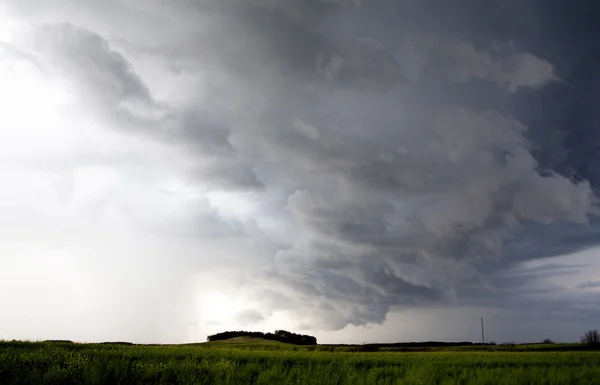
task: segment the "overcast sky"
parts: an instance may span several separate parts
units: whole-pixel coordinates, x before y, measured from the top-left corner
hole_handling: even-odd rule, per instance
[[[576,7],[559,0],[456,1],[412,0],[0,0],[0,339],[56,339],[166,343],[203,341],[207,334],[225,330],[289,330],[317,335],[319,342],[357,343],[426,340],[480,340],[479,319],[485,317],[489,341],[576,341],[587,329],[600,328],[600,226],[597,196],[600,179],[600,2],[583,1]]]

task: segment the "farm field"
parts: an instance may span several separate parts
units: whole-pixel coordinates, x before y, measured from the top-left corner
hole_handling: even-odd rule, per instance
[[[341,346],[297,346],[270,341],[247,339],[183,345],[77,344],[69,342],[0,342],[0,384],[421,384],[600,384],[600,351],[576,350],[582,345],[526,345],[486,347],[477,346],[469,347],[429,348],[417,350],[360,352],[361,347]]]

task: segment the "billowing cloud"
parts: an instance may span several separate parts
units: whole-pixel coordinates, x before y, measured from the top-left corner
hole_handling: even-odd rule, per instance
[[[523,222],[534,221],[546,224],[563,221],[585,223],[595,200],[588,184],[576,184],[558,175],[541,176],[522,136],[523,126],[493,113],[481,113],[465,110],[442,111],[426,126],[419,126],[419,132],[411,133],[408,126],[394,139],[387,138],[374,149],[385,150],[388,143],[403,143],[403,149],[384,154],[368,154],[364,145],[346,153],[349,159],[311,156],[313,160],[330,173],[328,183],[304,181],[305,189],[290,194],[287,206],[302,236],[291,249],[280,252],[277,257],[282,280],[322,299],[331,298],[332,303],[341,304],[337,292],[339,285],[348,291],[345,299],[351,309],[361,305],[367,308],[362,316],[347,315],[350,323],[381,322],[391,306],[435,300],[455,300],[454,287],[484,280],[469,264],[480,259],[501,257],[505,242],[517,234]],[[422,141],[410,142],[402,138],[421,135]],[[329,144],[327,154],[336,153],[334,144]]]
[[[408,39],[407,48],[413,57],[423,67],[420,76],[438,78],[442,78],[448,81],[459,83],[477,80],[493,82],[505,87],[514,92],[523,87],[537,88],[550,82],[559,80],[554,73],[554,66],[546,60],[540,58],[528,52],[518,52],[494,54],[485,49],[478,48],[472,43],[467,41],[436,36],[417,36]]]
[[[66,222],[85,215],[134,228],[136,236],[151,234],[162,247],[153,249],[152,256],[176,244],[182,255],[157,257],[158,262],[139,264],[141,273],[153,278],[172,261],[171,275],[180,275],[202,289],[221,284],[232,297],[248,299],[254,306],[221,314],[235,325],[266,325],[284,313],[300,328],[329,330],[384,323],[389,314],[407,309],[423,310],[455,306],[530,308],[535,293],[559,293],[560,299],[535,304],[541,315],[559,307],[568,313],[570,300],[589,306],[592,282],[561,289],[544,281],[582,267],[559,264],[552,267],[534,265],[538,260],[567,254],[597,245],[595,174],[581,166],[590,156],[579,141],[587,131],[547,125],[537,104],[571,87],[564,63],[549,51],[513,42],[507,32],[474,34],[479,22],[437,24],[447,10],[442,4],[419,22],[411,19],[425,8],[382,1],[228,1],[107,3],[106,9],[65,0],[48,7],[36,0],[17,2],[5,1],[14,18],[33,31],[31,41],[14,41],[0,46],[0,54],[14,62],[26,60],[40,77],[64,83],[69,103],[81,112],[71,119],[56,117],[67,137],[76,137],[78,124],[90,124],[105,141],[87,153],[81,149],[95,140],[88,140],[50,157],[61,166],[51,172],[65,207],[76,207]],[[217,274],[225,278],[204,283],[197,276]],[[142,261],[149,248],[142,248],[135,257],[121,256]],[[224,321],[201,316],[212,324],[225,325]],[[598,310],[592,306],[584,313],[589,317]],[[12,119],[13,125],[27,121]]]

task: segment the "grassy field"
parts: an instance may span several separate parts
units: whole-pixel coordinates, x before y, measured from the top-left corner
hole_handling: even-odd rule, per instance
[[[430,348],[414,351],[386,351],[384,347],[377,352],[350,352],[361,348],[345,346],[297,346],[262,340],[235,339],[230,341],[183,345],[76,344],[68,342],[0,342],[0,384],[419,384],[600,384],[600,352],[576,350],[580,345],[525,345],[486,347]]]

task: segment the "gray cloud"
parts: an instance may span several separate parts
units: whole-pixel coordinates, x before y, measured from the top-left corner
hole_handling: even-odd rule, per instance
[[[81,84],[86,85],[89,92],[108,103],[116,103],[128,101],[136,101],[146,104],[151,103],[151,97],[148,89],[140,77],[136,74],[127,60],[120,54],[110,48],[110,44],[100,35],[69,23],[43,26],[38,32],[37,48],[48,53],[58,66],[64,66],[64,70],[69,71],[70,76],[77,78]]]
[[[551,81],[559,80],[554,73],[554,65],[528,52],[513,52],[506,54],[496,55],[484,49],[478,48],[472,43],[467,41],[436,36],[417,36],[408,39],[407,48],[411,53],[414,59],[419,62],[422,67],[421,77],[442,77],[451,82],[463,83],[473,80],[481,80],[493,82],[506,87],[512,92],[516,92],[519,88],[526,87],[536,88],[542,86]]]
[[[251,168],[242,160],[236,157],[236,151],[229,141],[231,132],[226,122],[220,121],[203,108],[180,108],[155,100],[147,86],[128,60],[120,53],[113,49],[108,41],[98,34],[71,24],[46,24],[37,31],[36,50],[51,59],[50,65],[76,81],[77,89],[99,108],[100,113],[113,119],[118,128],[149,136],[155,139],[180,146],[204,159],[211,158],[213,166],[203,166],[201,176],[206,179],[212,179],[217,183],[228,187],[251,188],[260,188],[261,184]],[[190,175],[199,172],[197,167]]]
[[[267,307],[290,310],[305,327],[340,328],[381,322],[395,309],[465,303],[476,306],[530,306],[536,281],[549,270],[522,273],[523,262],[570,252],[598,244],[594,223],[597,201],[589,181],[564,172],[571,156],[562,140],[549,144],[538,139],[539,131],[513,109],[480,105],[479,90],[489,101],[536,97],[548,87],[568,87],[557,81],[560,68],[544,55],[505,42],[479,41],[429,25],[400,27],[388,21],[383,29],[373,26],[386,8],[373,2],[332,1],[258,2],[176,2],[172,9],[183,17],[207,23],[181,23],[187,29],[182,38],[158,37],[138,42],[133,34],[113,39],[67,23],[42,29],[39,50],[65,69],[120,127],[176,147],[191,156],[188,175],[193,183],[227,191],[253,192],[259,211],[255,222],[217,221],[208,214],[204,229],[216,224],[210,236],[218,239],[223,233],[241,238],[254,235],[268,255],[249,255],[253,269],[247,285],[271,286],[261,298]],[[163,64],[171,76],[203,75],[186,106],[154,97],[150,79],[144,79],[134,68],[145,60]],[[241,322],[259,322],[263,315],[249,312],[238,315]],[[550,147],[563,154],[554,161],[539,161]],[[347,27],[357,20],[365,20],[363,30]],[[124,102],[137,102],[120,113],[115,113]],[[540,304],[540,310],[550,311],[555,302]],[[195,232],[194,223],[184,222],[192,236]],[[572,232],[554,238],[564,228]]]
[[[245,310],[240,312],[236,315],[236,318],[240,324],[245,325],[252,325],[264,320],[263,314],[262,316],[260,312],[253,310]]]
[[[205,41],[224,67],[213,85],[224,95],[266,87],[265,106],[256,111],[258,120],[233,123],[231,117],[238,105],[222,106],[216,117],[226,129],[199,129],[190,125],[177,139],[200,144],[198,151],[208,155],[217,149],[249,155],[243,167],[219,156],[202,174],[225,188],[241,186],[271,189],[285,173],[290,181],[288,208],[304,240],[277,252],[274,277],[299,295],[320,299],[326,325],[335,328],[384,320],[391,307],[456,300],[455,286],[468,282],[486,281],[470,264],[481,258],[499,258],[505,242],[515,235],[524,220],[547,224],[559,221],[585,223],[595,200],[587,183],[576,184],[555,173],[540,174],[525,134],[528,127],[495,111],[479,111],[466,107],[448,107],[423,100],[418,93],[418,86],[401,83],[394,92],[364,87],[360,80],[364,76],[376,83],[388,64],[396,62],[377,41],[344,39],[317,30],[319,25],[302,23],[302,5],[295,9],[240,7],[232,15],[220,13],[222,28],[244,34],[246,40],[211,37]],[[553,77],[553,66],[529,53],[495,57],[465,41],[412,38],[425,68],[453,83],[477,79],[488,80],[515,91],[520,87],[539,87]],[[267,161],[277,165],[268,183],[257,180],[253,171],[262,169]],[[310,300],[298,302],[300,307],[310,306]],[[228,137],[236,137],[235,146]],[[261,152],[251,151],[257,145]]]
[[[278,163],[278,173],[291,175],[288,208],[302,237],[291,248],[280,250],[276,258],[276,278],[308,298],[320,298],[326,324],[332,327],[382,321],[392,306],[456,299],[454,287],[469,282],[484,284],[486,280],[471,264],[482,258],[499,258],[503,253],[503,246],[529,221],[547,224],[563,221],[586,223],[595,199],[587,183],[576,184],[556,173],[541,173],[526,138],[527,126],[495,111],[477,111],[466,107],[453,108],[424,102],[411,85],[384,95],[361,87],[353,89],[317,87],[311,90],[298,85],[296,95],[272,100],[260,121],[259,141],[263,142],[267,157]],[[488,80],[515,91],[520,87],[539,87],[553,77],[553,66],[529,53],[496,58],[476,50],[473,45],[458,43],[447,48],[459,62],[434,61],[444,67],[440,71],[451,82],[477,79]],[[310,110],[304,109],[307,100],[319,100]],[[467,64],[465,73],[457,73]]]
[[[600,281],[587,281],[577,286],[578,288],[584,290],[591,289],[595,289],[600,288]]]
[[[594,265],[563,262],[546,262],[532,266],[525,264],[519,264],[507,269],[499,269],[489,274],[489,285],[474,289],[465,285],[457,290],[463,304],[470,304],[481,305],[518,313],[521,319],[543,324],[548,317],[559,319],[564,323],[574,322],[580,325],[589,325],[591,321],[600,315],[600,307],[597,303],[597,294],[580,292],[590,288],[583,283],[573,288],[557,282],[568,282],[570,276],[575,276],[583,270],[593,268]]]

